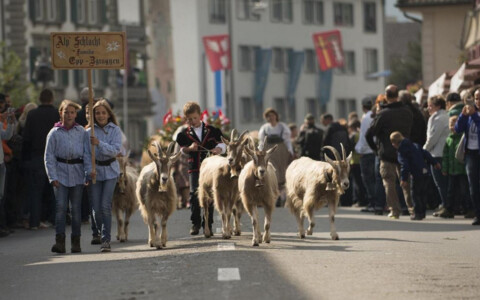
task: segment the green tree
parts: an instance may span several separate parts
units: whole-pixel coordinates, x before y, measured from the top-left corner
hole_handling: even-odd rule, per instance
[[[22,78],[22,72],[24,72],[24,68],[22,66],[22,62],[19,56],[13,51],[8,49],[4,42],[0,42],[0,92],[9,94],[14,107],[18,107],[26,103],[31,99],[37,99],[32,96],[38,94],[33,85]]]
[[[389,84],[394,84],[403,90],[408,85],[422,80],[422,59],[421,46],[418,41],[410,41],[407,46],[408,48],[407,55],[403,57],[397,56],[392,57],[390,65],[391,73],[388,79]]]

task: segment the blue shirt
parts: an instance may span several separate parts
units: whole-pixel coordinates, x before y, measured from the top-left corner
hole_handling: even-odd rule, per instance
[[[96,161],[105,161],[116,157],[120,153],[122,145],[122,134],[120,128],[116,125],[110,122],[102,128],[95,124],[95,137],[99,140],[99,144],[95,146],[95,157]],[[119,163],[116,160],[107,166],[102,166],[96,163],[96,181],[102,181],[117,178],[120,173]],[[84,141],[85,161],[85,168],[88,177],[90,174],[92,169],[91,158],[91,145],[90,140],[91,132],[91,128],[88,128],[86,132]]]
[[[424,175],[429,174],[428,168],[428,164],[435,165],[436,163],[431,154],[416,143],[412,143],[409,139],[405,138],[400,144],[398,150],[398,161],[401,166],[401,181],[407,181],[410,173],[414,178]]]
[[[84,159],[84,149],[85,129],[77,123],[72,128],[68,130],[63,127],[58,126],[58,122],[50,131],[47,136],[44,158],[47,175],[50,182],[57,181],[61,184],[67,187],[71,187],[85,183],[85,171],[83,163],[75,164],[70,164],[59,162],[57,161],[57,157],[63,159]]]

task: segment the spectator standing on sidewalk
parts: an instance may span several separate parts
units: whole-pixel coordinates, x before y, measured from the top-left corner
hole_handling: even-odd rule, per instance
[[[4,154],[3,149],[4,148],[0,147],[0,237],[6,236],[10,234],[9,230],[6,226],[6,219],[4,207],[4,194],[5,186],[6,170],[4,160]],[[7,140],[11,138],[14,131],[15,121],[13,113],[7,113],[5,112],[0,114],[0,121],[2,124],[4,120],[7,121],[7,126],[4,131],[3,126],[0,126],[0,140]],[[6,104],[6,100],[5,95],[0,93],[0,111],[3,111]]]
[[[355,150],[360,156],[360,166],[361,178],[365,187],[367,207],[363,208],[362,212],[375,212],[375,154],[366,141],[366,132],[373,122],[372,111],[373,102],[371,97],[367,97],[362,100],[362,109],[364,113],[361,120],[359,139],[355,146]]]
[[[389,217],[393,219],[398,219],[401,212],[398,195],[396,189],[397,180],[400,176],[400,166],[398,163],[396,149],[391,145],[390,136],[394,131],[400,131],[404,137],[409,137],[412,129],[413,117],[411,111],[403,103],[398,101],[398,88],[394,85],[390,85],[386,87],[385,94],[387,103],[376,116],[371,127],[367,133],[367,141],[369,145],[380,156],[380,172],[385,189],[386,195],[386,200],[390,210]],[[405,198],[408,198],[409,189],[406,184],[402,187]],[[376,136],[376,141],[373,140]]]
[[[29,177],[26,183],[28,187],[29,191],[27,195],[30,208],[30,214],[29,223],[30,229],[34,230],[40,227],[47,227],[55,222],[55,200],[52,186],[49,183],[44,163],[44,156],[47,136],[49,132],[59,120],[60,116],[58,110],[53,106],[54,98],[53,92],[49,89],[45,89],[40,92],[39,99],[40,105],[35,109],[29,112],[23,131],[22,159],[27,165]]]
[[[428,104],[427,108],[430,115],[427,127],[427,140],[423,148],[431,153],[435,160],[439,163],[441,163],[446,139],[449,135],[448,122],[449,124],[447,111],[445,111],[446,105],[445,99],[441,96],[434,96],[428,99]],[[437,170],[432,167],[431,170],[435,184],[438,190],[441,200],[442,208],[433,214],[436,217],[443,213],[446,199],[448,182],[447,181],[447,177],[442,174],[441,170]]]

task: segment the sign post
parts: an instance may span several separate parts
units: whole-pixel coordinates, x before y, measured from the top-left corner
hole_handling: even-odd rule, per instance
[[[125,65],[126,59],[125,55],[126,41],[126,36],[125,32],[54,32],[50,34],[51,44],[51,57],[53,69],[87,69],[87,74],[89,93],[89,122],[91,126],[91,136],[94,136],[93,96],[92,81],[92,69],[125,69]],[[95,149],[92,144],[92,172],[95,172]],[[92,179],[93,183],[95,183],[95,178]]]

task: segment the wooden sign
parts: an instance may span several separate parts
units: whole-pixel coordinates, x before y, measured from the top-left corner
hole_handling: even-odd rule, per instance
[[[125,69],[125,51],[126,39],[125,32],[53,32],[51,35],[51,55],[52,67],[55,69]]]

